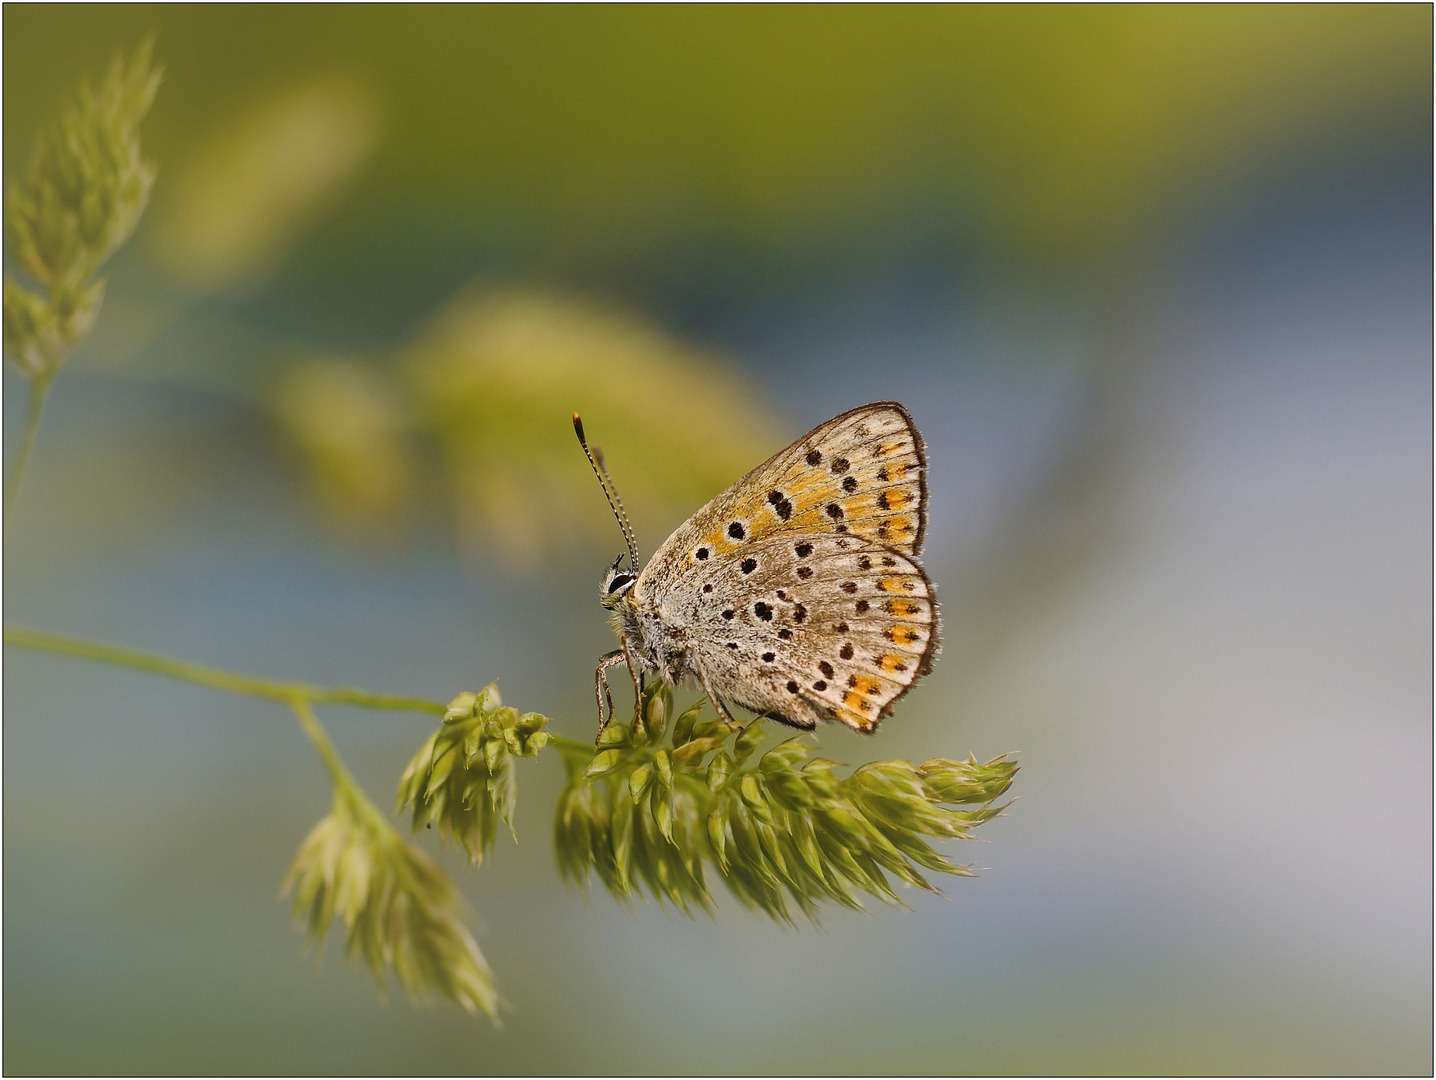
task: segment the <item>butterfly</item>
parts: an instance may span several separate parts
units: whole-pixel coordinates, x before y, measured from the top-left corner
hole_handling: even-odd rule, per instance
[[[606,669],[626,663],[638,695],[645,675],[652,672],[672,686],[697,681],[720,718],[735,728],[728,702],[799,729],[812,730],[819,721],[839,722],[869,734],[919,678],[929,673],[939,647],[939,618],[933,587],[918,559],[927,521],[925,443],[904,406],[890,401],[864,405],[829,420],[764,462],[698,510],[667,539],[640,572],[634,535],[600,453],[589,449],[578,413],[573,416],[575,431],[625,536],[629,565],[619,556],[605,573],[599,596],[622,647],[602,657],[594,675],[601,733],[614,712]]]

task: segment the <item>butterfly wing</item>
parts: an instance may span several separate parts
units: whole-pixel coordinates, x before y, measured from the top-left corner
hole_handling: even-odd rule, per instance
[[[915,681],[929,671],[938,647],[938,615],[932,587],[918,562],[894,549],[870,545],[851,536],[826,532],[816,534],[778,535],[747,542],[741,559],[708,560],[668,594],[663,605],[666,623],[682,631],[718,696],[800,728],[813,728],[818,720],[838,720],[861,732],[871,732]]]
[[[879,402],[860,407],[827,421],[759,466],[701,508],[663,543],[641,575],[637,592],[659,594],[663,585],[671,586],[702,564],[734,555],[747,545],[776,535],[841,534],[872,546],[888,547],[908,557],[920,554],[928,510],[924,443],[905,408],[896,402]]]

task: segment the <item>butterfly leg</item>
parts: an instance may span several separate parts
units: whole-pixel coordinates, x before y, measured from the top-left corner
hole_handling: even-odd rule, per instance
[[[690,650],[688,656],[710,702],[713,706],[717,714],[723,721],[730,731],[737,731],[740,725],[732,718],[722,700],[713,690],[696,652]]]
[[[606,669],[626,662],[625,652],[620,649],[604,655],[595,670],[595,694],[598,707],[600,736],[611,719],[614,711],[613,701],[606,674]],[[608,706],[605,713],[605,701]]]
[[[641,709],[644,686],[641,666],[633,652],[628,638],[624,637],[622,641],[622,653],[632,679],[635,693],[635,710]]]

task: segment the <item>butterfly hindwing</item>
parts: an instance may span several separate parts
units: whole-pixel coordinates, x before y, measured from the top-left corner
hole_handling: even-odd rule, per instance
[[[889,548],[911,557],[920,553],[927,515],[926,465],[923,441],[906,410],[896,402],[879,402],[856,408],[821,425],[750,472],[699,510],[664,543],[645,569],[640,583],[643,592],[674,584],[706,562],[736,554],[746,545],[781,534],[829,534]]]
[[[715,559],[696,569],[669,593],[663,606],[672,625],[681,625],[718,695],[755,712],[766,713],[795,726],[811,729],[818,720],[837,720],[861,732],[871,732],[916,679],[928,671],[938,646],[938,615],[931,585],[918,562],[894,549],[868,544],[853,536],[825,532],[812,534],[784,534],[748,541],[740,559]]]

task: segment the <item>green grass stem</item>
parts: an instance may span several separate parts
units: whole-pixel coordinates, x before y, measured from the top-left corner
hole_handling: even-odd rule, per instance
[[[351,687],[330,688],[304,683],[269,680],[161,656],[111,644],[53,634],[17,626],[5,626],[4,641],[7,645],[125,667],[204,686],[220,691],[270,700],[293,706],[296,702],[314,705],[349,705],[366,708],[444,715],[448,704],[420,698],[377,694]],[[551,735],[551,741],[591,753],[594,747],[589,743]]]

